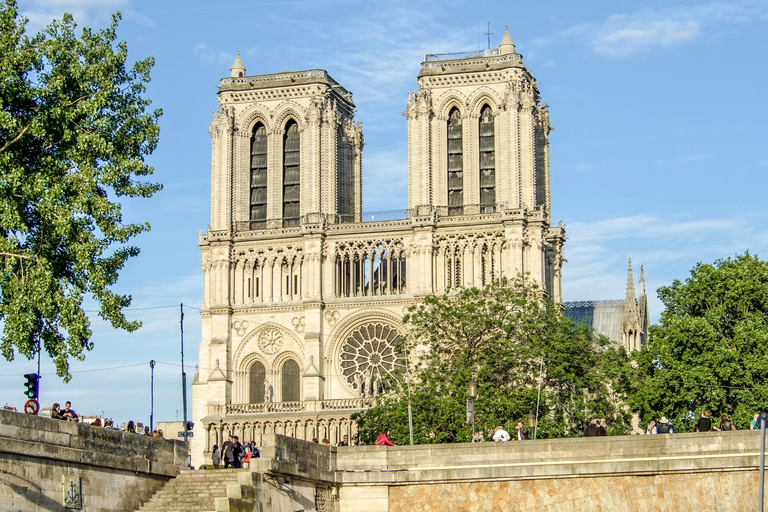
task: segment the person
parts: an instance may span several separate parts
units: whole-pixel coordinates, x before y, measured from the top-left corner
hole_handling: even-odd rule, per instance
[[[112,419],[106,419],[104,422],[104,428],[113,429],[114,429],[114,424]]]
[[[230,435],[227,440],[222,444],[221,451],[223,455],[224,463],[224,469],[230,468],[230,466],[234,467],[234,445],[232,436]]]
[[[497,426],[493,431],[491,439],[496,442],[505,442],[510,440],[510,436],[508,432],[501,427],[503,426]]]
[[[211,457],[212,459],[212,463],[215,469],[218,469],[221,462],[221,454],[218,445],[214,444]]]
[[[723,414],[721,417],[720,426],[721,431],[733,431],[738,430],[733,422],[727,415]]]
[[[471,442],[473,443],[477,443],[484,442],[485,440],[483,435],[481,431],[478,431],[474,432],[473,437]]]
[[[517,425],[517,439],[521,441],[523,440],[527,440],[529,439],[527,430],[524,426],[522,422],[518,422]]]
[[[162,429],[158,429],[158,437],[160,438],[164,438],[164,434]]]
[[[64,418],[61,412],[59,403],[55,403],[52,405],[51,412],[51,418],[63,420]]]
[[[587,426],[584,431],[583,435],[585,436],[583,437],[590,437],[599,436],[598,431],[597,422],[598,421],[593,419]]]
[[[653,415],[652,419],[648,426],[646,430],[646,434],[657,434],[657,428],[659,420],[659,416],[657,415]]]
[[[159,434],[158,430],[153,430],[151,436],[153,438],[160,438],[160,434]]]
[[[251,441],[250,444],[250,449],[252,458],[260,458],[260,451],[257,446],[255,441]]]
[[[233,453],[234,461],[233,468],[242,468],[242,459],[245,455],[245,450],[243,446],[240,442],[238,436],[233,436]]]
[[[659,424],[656,427],[656,434],[673,434],[673,424],[668,421],[666,417],[662,417]]]
[[[71,407],[71,401],[65,401],[65,409],[62,413],[63,418],[70,421],[78,421],[79,417],[75,411]]]
[[[606,436],[607,434],[605,427],[601,425],[601,421],[600,420],[596,420],[597,430],[597,436]]]
[[[102,423],[100,418],[96,418],[91,424],[91,426],[98,427],[102,427]]]
[[[135,424],[133,420],[130,420],[127,425],[127,429],[126,427],[127,432],[132,433],[136,433],[136,431]]]
[[[145,426],[143,435],[145,436],[152,437],[152,433],[149,426]]]
[[[319,444],[319,442],[318,438],[313,438],[311,442],[314,444]]]
[[[703,410],[697,424],[696,432],[708,432],[711,430],[720,431],[719,427],[714,427],[711,422],[710,413],[708,410]]]
[[[330,444],[330,442],[328,438],[323,438],[322,443],[323,446],[329,446]]]
[[[760,414],[755,414],[753,418],[754,419],[750,421],[750,430],[759,430],[760,428],[760,424],[759,417],[760,419]]]
[[[344,435],[342,439],[338,444],[337,446],[349,446],[348,437],[348,435]]]
[[[382,446],[394,446],[394,443],[391,442],[388,437],[390,433],[389,429],[387,429],[379,435],[375,443],[375,445]]]

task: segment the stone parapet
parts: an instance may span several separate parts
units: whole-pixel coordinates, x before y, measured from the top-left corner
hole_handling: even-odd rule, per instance
[[[55,510],[62,509],[64,485],[74,479],[82,483],[82,505],[89,510],[133,510],[164,483],[177,475],[181,467],[187,467],[187,444],[179,441],[156,439],[135,434],[77,423],[0,410],[0,511]]]

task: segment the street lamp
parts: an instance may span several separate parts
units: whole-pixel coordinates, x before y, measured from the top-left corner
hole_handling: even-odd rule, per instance
[[[529,412],[527,416],[528,424],[528,426],[532,428],[535,426],[536,422],[536,416],[533,412]]]
[[[473,442],[475,438],[475,419],[474,402],[477,396],[478,386],[476,381],[474,378],[469,381],[468,386],[468,405],[467,403],[468,414],[471,420],[472,432],[471,441]]]
[[[156,362],[155,360],[150,360],[149,364],[151,369],[151,400],[150,423],[150,433],[153,429],[153,421],[154,399],[154,369]]]
[[[759,478],[759,504],[758,508],[759,512],[764,512],[764,482],[765,460],[766,427],[768,429],[768,411],[765,407],[760,413],[758,421],[761,431],[760,461]]]

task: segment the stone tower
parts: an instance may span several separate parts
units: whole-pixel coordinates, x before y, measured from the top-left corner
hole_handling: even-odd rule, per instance
[[[428,296],[461,286],[483,286],[498,278],[528,272],[556,302],[561,300],[560,270],[564,228],[550,226],[548,134],[551,128],[533,79],[507,32],[498,48],[456,55],[427,55],[418,78],[419,91],[410,95],[405,114],[408,119],[409,209],[397,218],[362,223],[362,131],[354,121],[352,95],[321,69],[249,77],[239,55],[218,88],[219,109],[211,125],[212,149],[211,225],[200,237],[204,286],[199,369],[193,381],[193,465],[209,460],[211,447],[231,434],[259,442],[262,434],[272,432],[306,439],[327,437],[333,442],[356,431],[349,415],[369,406],[406,364],[398,342],[405,333],[401,319],[409,307]]]

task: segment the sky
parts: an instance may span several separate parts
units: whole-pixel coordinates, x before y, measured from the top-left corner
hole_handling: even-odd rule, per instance
[[[643,264],[652,320],[656,323],[663,308],[655,289],[687,278],[693,265],[748,252],[768,258],[768,233],[764,192],[768,183],[768,104],[765,100],[768,0],[719,1],[647,0],[643,2],[582,0],[523,1],[221,0],[215,3],[201,0],[19,0],[20,9],[29,20],[28,32],[36,32],[64,12],[71,12],[80,26],[105,27],[113,11],[123,12],[117,36],[127,42],[131,60],[152,56],[156,61],[147,95],[163,112],[159,147],[148,159],[165,189],[152,198],[123,202],[126,221],[149,221],[153,230],[134,239],[142,254],[128,262],[115,289],[134,298],[128,317],[143,321],[143,328],[131,334],[113,330],[92,315],[94,348],[83,361],[72,361],[72,380],[66,385],[55,375],[51,361],[42,358],[41,405],[71,400],[77,412],[148,423],[150,411],[150,360],[158,361],[154,371],[154,420],[182,419],[180,304],[184,304],[184,356],[188,385],[194,374],[201,334],[199,307],[203,296],[197,233],[206,231],[210,216],[210,137],[207,130],[217,106],[216,89],[239,49],[249,75],[322,68],[353,93],[366,144],[363,153],[363,211],[389,210],[407,207],[407,125],[403,113],[425,53],[448,53],[486,48],[488,30],[492,46],[497,46],[507,24],[523,61],[535,76],[555,130],[550,134],[552,223],[564,222],[567,232],[563,284],[565,300],[624,298],[628,258],[632,258],[636,280]],[[23,374],[37,369],[34,361],[0,361],[0,404],[23,406]],[[191,388],[187,398],[191,414]]]

